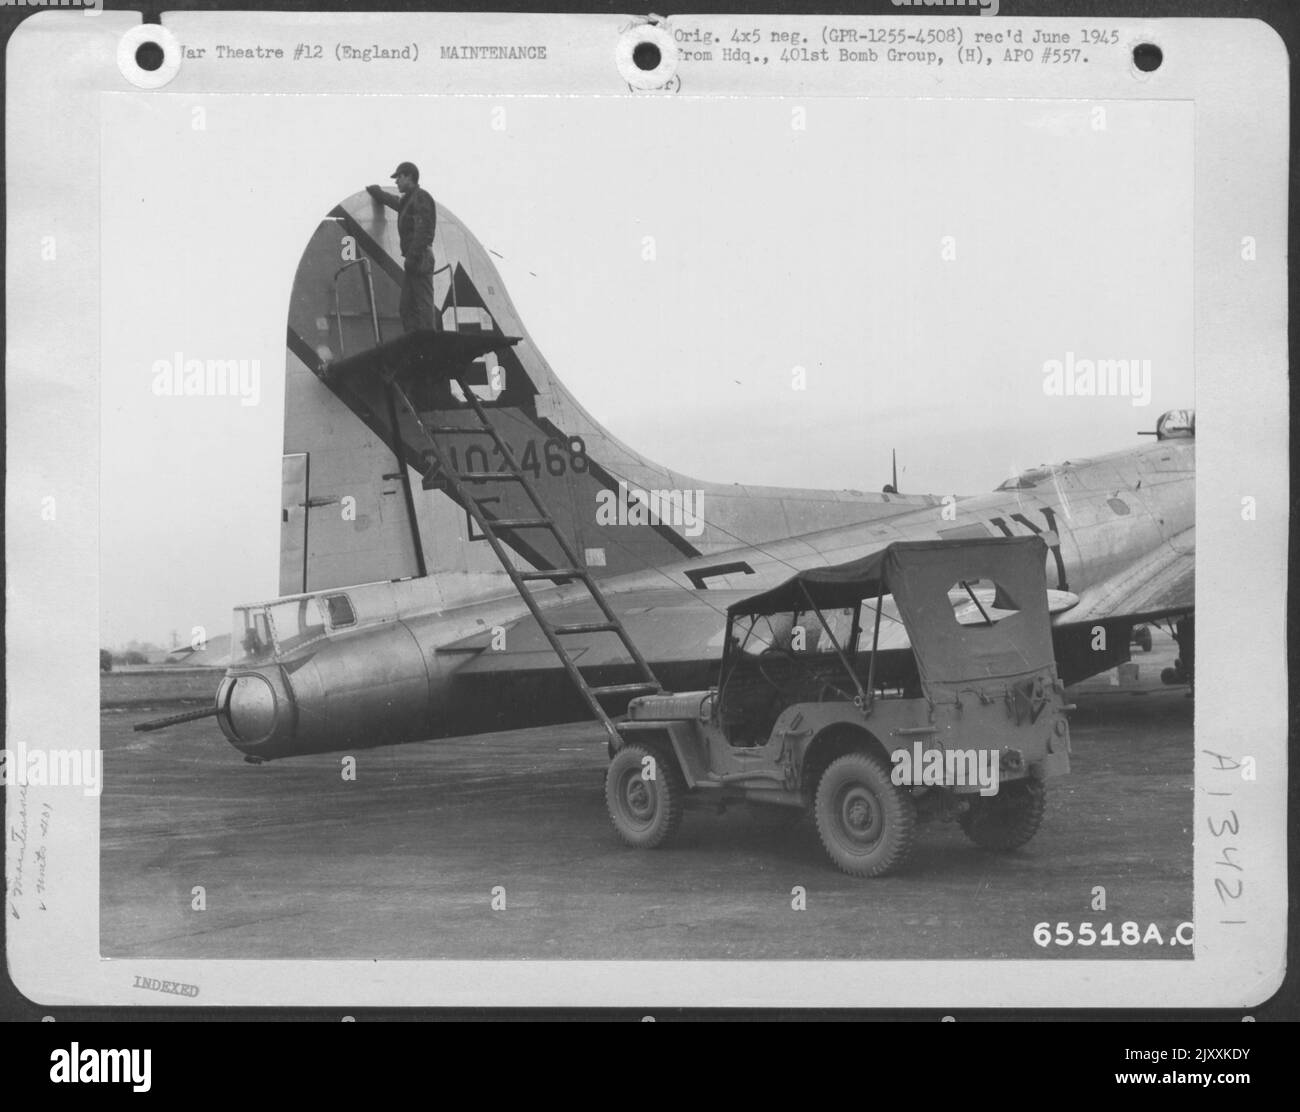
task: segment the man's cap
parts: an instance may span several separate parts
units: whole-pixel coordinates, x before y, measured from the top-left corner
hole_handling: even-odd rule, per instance
[[[407,174],[417,179],[419,178],[419,170],[414,163],[407,161],[403,161],[398,165],[396,169],[390,176],[395,179],[400,175]]]

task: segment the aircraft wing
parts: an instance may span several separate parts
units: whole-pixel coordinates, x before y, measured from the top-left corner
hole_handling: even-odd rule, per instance
[[[1117,573],[1080,593],[1078,603],[1056,617],[1056,626],[1080,624],[1119,617],[1130,617],[1136,620],[1150,619],[1194,610],[1195,527],[1193,526],[1156,548],[1136,562],[1126,565]]]
[[[728,605],[753,595],[754,591],[718,590],[687,592],[673,586],[609,595],[607,600],[648,662],[652,665],[717,661],[721,658]],[[476,655],[458,670],[459,675],[497,674],[559,667],[558,660],[534,618],[530,614],[505,627],[504,646],[493,650],[493,632],[486,630],[438,648],[440,653]],[[618,637],[605,633],[566,637],[566,646],[577,664],[584,668],[625,663],[627,658]],[[882,620],[878,647],[882,651],[906,649],[911,645],[892,598],[886,595],[882,605]],[[594,600],[585,599],[546,609],[551,624],[577,624],[602,620]],[[998,618],[1004,614],[992,609],[993,590],[976,589],[984,609],[981,613],[965,596],[952,599],[957,620],[966,624],[982,620],[986,613]],[[1075,596],[1065,592],[1049,591],[1049,607],[1054,613],[1072,604]],[[872,608],[868,603],[863,612],[864,637],[859,649],[869,646]],[[767,632],[761,626],[754,634],[761,640]]]

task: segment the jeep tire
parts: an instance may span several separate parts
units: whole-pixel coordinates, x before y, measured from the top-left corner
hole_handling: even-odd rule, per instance
[[[670,754],[638,744],[630,743],[622,746],[612,759],[606,772],[605,789],[607,808],[616,831],[626,844],[637,848],[655,848],[665,844],[674,836],[681,822],[687,788],[675,758]]]
[[[1032,839],[1041,824],[1046,804],[1045,786],[1040,780],[1023,779],[1004,784],[995,796],[988,797],[974,796],[969,810],[959,818],[960,826],[969,839],[977,845],[990,850],[1007,851],[1017,848]]]
[[[814,801],[814,813],[819,836],[828,855],[837,867],[848,874],[861,877],[878,877],[902,867],[912,848],[916,825],[916,808],[909,789],[892,784],[886,764],[878,756],[865,752],[852,752],[835,759],[820,777]]]

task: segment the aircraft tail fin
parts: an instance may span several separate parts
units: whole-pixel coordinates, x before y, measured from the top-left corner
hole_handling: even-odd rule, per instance
[[[381,383],[347,373],[379,345],[387,353],[435,333],[401,336],[399,305],[404,278],[395,217],[363,191],[347,199],[319,226],[300,262],[291,299],[285,425],[285,496],[282,515],[281,590],[285,594],[401,576],[435,575],[444,604],[508,589],[509,583],[453,492],[429,474],[431,453],[413,421],[404,420]],[[516,343],[481,346],[462,380],[487,412],[494,429],[529,478],[567,540],[598,576],[620,575],[714,555],[779,537],[906,512],[936,500],[866,492],[743,487],[693,480],[649,460],[612,435],[575,400],[533,343],[487,250],[450,210],[439,203],[434,243],[436,320],[445,339],[427,340],[428,351],[487,336],[516,338]],[[424,426],[435,428],[452,466],[479,473],[506,469],[493,436],[466,428],[477,421],[459,385],[416,374],[411,395]],[[500,532],[520,566],[543,570],[563,565],[555,544],[520,527]],[[484,481],[479,506],[496,519],[519,520],[533,515],[523,491]]]

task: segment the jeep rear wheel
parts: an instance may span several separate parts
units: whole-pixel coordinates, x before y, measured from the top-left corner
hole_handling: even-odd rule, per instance
[[[638,744],[625,744],[613,757],[607,771],[605,785],[607,807],[616,831],[627,844],[636,848],[655,848],[668,842],[680,826],[687,787],[674,758]]]
[[[843,872],[862,877],[877,877],[899,868],[911,851],[916,825],[916,809],[910,792],[893,784],[885,764],[876,756],[863,752],[853,752],[840,757],[829,765],[819,781],[814,806],[817,829],[828,856]]]
[[[1045,787],[1041,781],[1025,779],[1005,784],[996,795],[989,797],[975,797],[971,802],[970,809],[959,818],[960,826],[971,841],[983,848],[1004,851],[1017,848],[1032,839],[1041,824],[1045,808],[1046,796]]]

